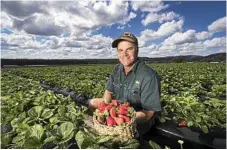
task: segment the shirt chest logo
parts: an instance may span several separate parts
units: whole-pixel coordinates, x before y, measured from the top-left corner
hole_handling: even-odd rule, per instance
[[[141,83],[141,81],[137,80],[136,82],[135,80],[134,86],[135,88],[139,88]]]

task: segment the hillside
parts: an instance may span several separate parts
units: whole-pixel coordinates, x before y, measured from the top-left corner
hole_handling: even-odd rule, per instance
[[[18,65],[22,66],[29,65],[62,65],[81,64],[115,64],[119,61],[116,59],[1,59],[1,66],[8,65]],[[189,55],[185,56],[176,56],[164,57],[156,58],[142,57],[140,58],[148,63],[154,63],[159,62],[157,63],[174,62],[179,62],[177,63],[184,62],[226,62],[226,53],[215,53],[217,54],[213,54],[206,56]]]

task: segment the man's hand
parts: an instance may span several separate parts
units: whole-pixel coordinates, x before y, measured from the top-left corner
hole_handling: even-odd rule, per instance
[[[106,90],[103,97],[104,103],[108,104],[109,103],[111,102],[112,98],[112,92],[110,92]]]
[[[147,121],[151,118],[153,117],[155,112],[153,111],[148,111],[142,110],[137,112],[136,113],[136,123],[139,124],[143,123]]]

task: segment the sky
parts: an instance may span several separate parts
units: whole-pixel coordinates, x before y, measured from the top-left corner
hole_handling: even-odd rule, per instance
[[[226,51],[226,1],[144,1],[122,1],[118,0],[108,1],[85,0],[81,1],[1,1],[1,58],[15,58],[38,59],[100,59],[117,58],[116,49],[111,47],[111,42],[125,32],[131,32],[137,36],[139,43],[139,57],[150,57],[150,58],[171,56],[188,55],[200,55],[205,56]]]

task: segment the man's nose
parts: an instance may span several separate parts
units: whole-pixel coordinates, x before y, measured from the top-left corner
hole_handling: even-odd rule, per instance
[[[126,57],[128,55],[128,51],[124,51],[125,52],[123,53]]]

